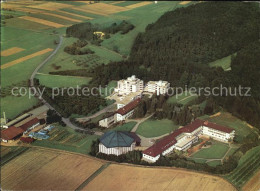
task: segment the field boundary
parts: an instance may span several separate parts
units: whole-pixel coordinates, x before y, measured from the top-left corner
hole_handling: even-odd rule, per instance
[[[106,169],[111,163],[107,163],[103,165],[98,169],[89,177],[77,188],[75,189],[76,191],[81,190],[88,184],[96,177],[101,173],[102,173],[102,171]]]
[[[17,18],[22,19],[37,23],[47,26],[53,27],[56,28],[60,28],[66,26],[64,25],[50,21],[42,19],[36,18],[37,17],[25,16],[21,16],[23,17],[19,17]]]
[[[2,65],[0,68],[3,69],[4,69],[8,68],[12,66],[20,63],[35,57],[38,56],[42,55],[53,50],[54,49],[48,48],[42,50],[31,54],[20,58],[15,60]]]

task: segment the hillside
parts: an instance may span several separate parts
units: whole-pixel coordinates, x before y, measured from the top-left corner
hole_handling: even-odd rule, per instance
[[[260,48],[259,40],[260,15],[258,4],[254,3],[234,2],[207,2],[209,3],[196,4],[185,8],[181,8],[166,13],[162,16],[153,24],[148,25],[144,33],[139,33],[135,41],[128,61],[115,62],[105,66],[98,66],[93,73],[93,83],[106,85],[110,80],[118,80],[134,74],[145,81],[162,79],[170,82],[173,87],[179,86],[198,87],[218,87],[222,84],[228,87],[234,87],[239,85],[252,87],[251,91],[252,97],[241,97],[237,96],[229,97],[212,97],[209,105],[215,109],[220,106],[237,116],[248,121],[259,128],[260,121],[259,110],[260,106],[259,101],[259,78],[255,77],[259,75],[259,52],[256,51]],[[225,71],[220,67],[209,68],[208,63],[228,56],[237,53],[231,61],[231,71]]]

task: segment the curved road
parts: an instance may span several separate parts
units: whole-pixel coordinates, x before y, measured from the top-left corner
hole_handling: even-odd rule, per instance
[[[97,135],[101,135],[104,133],[100,131],[95,131],[87,129],[84,129],[73,124],[71,122],[69,119],[70,118],[65,118],[59,113],[47,102],[43,98],[39,97],[38,91],[36,91],[36,93],[35,97],[36,97],[46,105],[49,109],[54,110],[56,111],[58,115],[62,117],[62,121],[68,126],[74,129],[77,129],[84,130],[89,133],[93,133]],[[59,43],[54,51],[42,62],[38,65],[38,66],[33,72],[30,78],[30,86],[35,88],[35,90],[37,90],[34,84],[34,80],[35,76],[38,72],[38,70],[52,58],[57,52],[61,46],[63,39],[63,38],[60,34],[59,39]],[[105,107],[102,111],[104,112],[106,108]],[[108,107],[110,107],[109,105]]]

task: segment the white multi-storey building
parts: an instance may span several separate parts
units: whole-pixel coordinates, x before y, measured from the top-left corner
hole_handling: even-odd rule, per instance
[[[175,131],[171,134],[165,137],[147,149],[143,151],[143,159],[144,159],[151,162],[156,162],[159,158],[161,154],[165,155],[173,151],[174,149],[184,151],[191,147],[193,143],[197,142],[199,134],[200,135],[207,135],[212,138],[223,142],[228,142],[228,141],[233,139],[235,135],[235,131],[232,129],[206,121],[200,120],[198,119],[196,120],[190,124]]]
[[[144,91],[151,93],[156,93],[158,95],[162,94],[166,94],[168,90],[170,87],[170,83],[166,81],[161,81],[162,80],[158,81],[149,81],[146,85]]]
[[[122,107],[119,108],[116,112],[116,121],[123,121],[132,116],[134,112],[134,109],[137,107],[141,100],[141,98],[137,98],[126,105]]]
[[[126,79],[121,80],[117,82],[117,86],[114,91],[120,95],[126,95],[133,92],[142,92],[144,88],[144,82],[136,77],[134,74],[133,76],[129,77]]]
[[[115,113],[110,113],[108,114],[107,114],[104,118],[99,121],[99,126],[108,128],[109,127],[115,123]]]

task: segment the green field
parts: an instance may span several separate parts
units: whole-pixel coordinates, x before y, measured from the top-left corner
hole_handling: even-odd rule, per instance
[[[155,137],[170,133],[171,132],[177,129],[180,126],[175,125],[173,121],[167,119],[159,120],[155,120],[149,119],[144,122],[140,124],[136,132],[136,133],[140,135],[148,138]]]
[[[106,48],[93,45],[87,45],[86,48],[88,48],[95,52],[94,54],[80,55],[71,55],[65,52],[64,53],[64,48],[67,46],[72,44],[78,40],[75,38],[69,37],[71,38],[64,38],[63,41],[61,48],[58,51],[54,58],[41,68],[40,72],[43,73],[48,73],[51,71],[58,71],[69,70],[86,68],[96,66],[100,64],[107,64],[111,61],[118,61],[122,60],[122,56],[113,51],[106,49]],[[57,69],[53,66],[58,66],[61,68]]]
[[[171,1],[167,2],[166,1],[164,2],[158,2],[158,4],[154,4],[154,3],[134,9],[114,14],[114,18],[121,18],[119,17],[125,18],[124,20],[130,21],[135,27],[133,30],[124,35],[122,35],[118,33],[114,35],[112,35],[110,39],[107,39],[102,42],[102,46],[104,46],[108,48],[109,49],[113,50],[114,47],[118,47],[119,52],[124,55],[128,55],[130,52],[133,43],[135,38],[139,32],[144,32],[147,25],[154,22],[162,15],[166,12],[177,8],[179,2],[175,2]],[[91,20],[91,22],[96,23],[102,23],[111,24],[114,22],[119,21],[119,19],[111,20],[110,18],[109,20],[105,18],[101,18],[97,19]],[[132,4],[132,2],[123,2],[127,4],[129,3]]]
[[[206,115],[204,116],[199,117],[200,119],[207,120],[211,122],[219,124],[225,126],[235,129],[235,133],[237,137],[240,141],[249,134],[256,130],[251,128],[247,126],[246,122],[243,121],[239,119],[234,116],[233,117],[230,113],[224,112],[222,112],[221,115],[214,117],[210,117]]]
[[[212,67],[222,67],[223,69],[223,70],[227,71],[231,69],[231,60],[232,56],[235,56],[236,54],[236,53],[232,55],[230,55],[221,59],[219,59],[213,62],[209,63],[209,66]]]
[[[53,75],[45,74],[37,74],[36,77],[41,82],[39,83],[48,87],[75,87],[83,85],[87,85],[91,79],[92,78],[87,77],[83,77],[69,76]]]
[[[215,141],[211,141],[214,143],[208,148],[203,148],[198,151],[199,152],[194,153],[191,157],[193,158],[197,158],[212,159],[221,159],[225,154],[228,150],[229,147],[228,144],[222,143]]]
[[[194,100],[199,96],[192,94],[189,92],[186,91],[181,94],[175,95],[171,97],[166,101],[169,103],[176,103],[185,105]]]
[[[118,127],[113,128],[113,130],[120,131],[131,131],[136,124],[136,122],[129,122],[127,123],[126,123],[122,125],[116,126]]]
[[[50,137],[50,138],[46,140],[39,140],[35,141],[32,145],[52,148],[70,151],[84,154],[88,154],[90,152],[92,141],[97,139],[100,136],[92,135],[87,135],[75,132],[74,130],[68,127],[62,127],[58,125],[53,125],[56,127],[49,133]]]
[[[219,160],[215,160],[217,161],[211,161],[206,163],[210,166],[213,166],[214,167],[218,165],[222,165],[221,161]]]
[[[233,184],[240,188],[259,170],[260,166],[260,159],[259,161],[260,155],[260,146],[258,146],[250,150],[243,156],[242,156],[236,169],[229,174],[224,176],[225,178]]]
[[[13,96],[8,96],[1,98],[1,112],[5,111],[7,119],[12,119],[18,115],[22,114],[21,113],[29,108],[33,107],[33,106],[38,104],[38,99],[34,97],[31,97],[31,99],[29,99],[28,95],[26,96],[17,97]],[[2,113],[1,114],[2,116]]]

